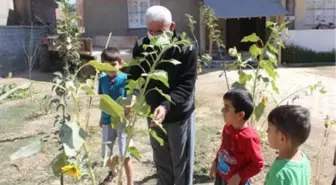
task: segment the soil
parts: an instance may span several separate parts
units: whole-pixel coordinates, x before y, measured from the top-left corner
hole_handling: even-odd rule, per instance
[[[59,184],[59,178],[54,177],[50,167],[52,161],[58,153],[59,146],[56,133],[58,127],[53,125],[55,112],[46,114],[41,107],[41,100],[45,94],[50,93],[51,86],[44,84],[34,84],[33,101],[28,97],[24,99],[10,101],[0,104],[0,157],[4,160],[0,162],[1,185],[28,185],[42,184],[55,185]],[[312,165],[312,185],[330,185],[335,173],[335,168],[332,164],[335,146],[335,128],[333,128],[325,151],[317,155],[324,136],[324,117],[328,115],[335,119],[336,108],[335,67],[318,67],[316,68],[278,68],[279,77],[277,84],[281,93],[274,97],[278,99],[284,98],[294,91],[307,85],[314,84],[320,81],[326,87],[327,93],[323,95],[316,93],[309,96],[301,95],[299,99],[294,102],[310,109],[313,118],[311,134],[308,140],[301,148],[308,156]],[[224,77],[219,77],[222,71],[206,70],[198,78],[196,88],[196,117],[197,121],[195,162],[194,173],[194,184],[213,184],[207,177],[210,166],[220,141],[220,134],[223,122],[220,110],[222,106],[222,96],[227,90]],[[139,184],[155,184],[155,171],[152,153],[149,143],[149,137],[136,137],[135,143],[142,157],[140,161],[134,161],[134,175]],[[98,181],[102,181],[107,174],[107,169],[101,167],[100,148],[100,131],[98,124],[100,115],[98,99],[94,99],[91,111],[91,117],[89,121],[89,147],[92,154],[93,161],[98,164],[95,169]],[[9,156],[22,146],[26,145],[42,136],[44,143],[42,152],[27,158],[10,161]],[[253,179],[255,185],[262,185],[269,167],[276,156],[276,152],[264,144],[263,149],[263,154],[266,162],[264,170]],[[14,83],[21,84],[28,81],[26,73],[16,74],[10,79],[0,79],[0,83]],[[46,82],[51,80],[52,75],[48,73],[33,72],[33,79]],[[228,72],[229,83],[233,83],[237,77],[236,72]],[[85,120],[86,100],[82,99],[81,104],[82,113],[81,117]],[[323,158],[322,171],[317,173],[317,160]],[[145,120],[140,120],[136,127],[146,128]],[[71,178],[65,177],[66,184],[73,184]],[[1,141],[7,139],[21,137],[21,140]],[[268,106],[265,116],[272,107]]]

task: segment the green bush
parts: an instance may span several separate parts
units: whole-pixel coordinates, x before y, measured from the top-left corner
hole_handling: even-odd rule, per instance
[[[310,49],[301,47],[299,46],[292,45],[288,45],[283,49],[282,50],[282,63],[307,63],[326,62],[335,62],[335,48],[331,51],[327,52],[317,52]]]

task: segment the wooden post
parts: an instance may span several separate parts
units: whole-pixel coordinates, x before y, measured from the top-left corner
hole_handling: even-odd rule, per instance
[[[281,46],[278,46],[278,66],[282,65],[281,64],[282,57],[281,56]],[[282,15],[279,15],[278,20],[278,24],[280,25],[284,23],[284,14],[280,14]]]
[[[213,41],[212,37],[209,37],[209,55],[212,56],[213,45]]]

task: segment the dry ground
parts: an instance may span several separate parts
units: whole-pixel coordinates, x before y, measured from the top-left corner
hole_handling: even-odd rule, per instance
[[[59,147],[56,141],[57,136],[48,134],[53,132],[58,129],[53,127],[53,119],[55,113],[44,115],[40,105],[43,94],[50,92],[50,86],[38,84],[33,87],[38,92],[34,96],[32,103],[29,98],[4,103],[0,105],[0,140],[22,136],[27,136],[40,134],[39,137],[45,137],[43,152],[25,159],[21,159],[14,161],[9,161],[9,156],[19,148],[34,140],[38,139],[38,137],[31,137],[24,139],[20,139],[9,142],[0,141],[0,156],[3,160],[0,163],[2,167],[0,170],[0,185],[8,185],[59,184],[59,180],[53,176],[49,165],[57,153]],[[336,109],[335,67],[320,67],[318,68],[281,68],[278,70],[280,77],[278,81],[278,85],[281,93],[277,98],[285,97],[292,92],[306,85],[313,84],[320,80],[327,88],[327,94],[323,95],[316,94],[312,96],[302,96],[296,103],[307,107],[311,110],[313,118],[313,126],[310,137],[307,142],[303,145],[302,150],[306,152],[311,161],[313,170],[313,177],[312,184],[317,185],[315,182],[316,161],[319,156],[316,155],[323,139],[324,125],[323,119],[327,113],[334,118]],[[207,176],[211,161],[214,156],[214,152],[220,141],[220,131],[223,125],[223,121],[221,117],[220,111],[223,93],[227,90],[225,83],[224,78],[219,78],[220,71],[209,72],[199,76],[197,83],[196,104],[197,108],[196,112],[197,126],[194,184],[211,184]],[[135,139],[135,143],[139,149],[142,156],[142,161],[134,163],[135,178],[143,184],[155,184],[155,171],[152,159],[152,155],[147,136]],[[98,100],[95,100],[91,111],[90,128],[90,141],[89,145],[95,161],[100,162],[99,134],[98,123],[100,113],[98,107]],[[329,144],[326,151],[323,171],[319,185],[326,185],[330,185],[335,172],[332,163],[335,144],[335,134],[334,130],[329,140]],[[275,157],[275,152],[266,146],[264,146],[264,156],[266,161],[265,170],[254,179],[255,184],[263,184],[264,176]],[[14,74],[14,78],[10,79],[0,79],[0,83],[7,83],[14,82],[18,84],[24,83],[27,79],[27,74]],[[35,80],[50,81],[52,75],[35,72],[33,76]],[[105,174],[105,169],[97,167],[98,180],[102,180]],[[228,75],[231,83],[237,78],[236,72],[231,72]],[[144,122],[140,121],[137,126],[145,128]],[[82,109],[85,110],[86,105],[83,100]],[[82,118],[85,119],[85,112],[83,112]]]

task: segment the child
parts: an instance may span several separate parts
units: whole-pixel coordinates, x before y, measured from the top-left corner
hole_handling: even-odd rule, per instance
[[[309,111],[305,108],[295,105],[283,105],[272,110],[268,116],[268,127],[267,131],[268,135],[268,140],[270,147],[279,151],[278,157],[276,159],[273,163],[266,177],[265,185],[310,185],[311,168],[310,163],[305,154],[299,150],[299,146],[306,141],[310,133],[311,128],[310,115]]]
[[[110,153],[108,154],[111,161],[112,156],[113,148],[116,138],[118,137],[119,151],[120,157],[125,152],[126,142],[126,134],[122,130],[125,125],[121,123],[117,129],[111,128],[111,116],[103,112],[102,111],[99,125],[102,129],[102,142],[112,142],[109,144],[104,144],[102,147],[102,155],[105,156],[105,149],[109,148]],[[104,74],[99,78],[98,93],[101,94],[105,94],[109,95],[112,99],[116,100],[120,97],[126,97],[125,83],[126,85],[127,76],[120,72],[109,72]],[[107,48],[102,52],[101,57],[102,62],[108,62],[117,69],[120,69],[122,66],[122,61],[119,50],[115,48]],[[127,185],[133,185],[132,164],[130,157],[127,157],[124,164],[127,178]],[[109,172],[108,177],[104,181],[105,184],[112,180],[114,175],[113,172]]]
[[[210,178],[215,180],[215,185],[250,185],[251,183],[250,179],[261,171],[263,167],[263,159],[261,151],[261,141],[257,134],[247,122],[253,111],[254,106],[251,94],[246,91],[236,89],[238,90],[232,90],[226,93],[223,98],[224,100],[224,106],[222,110],[225,122],[222,134],[222,140],[220,148],[212,165],[210,173]]]

